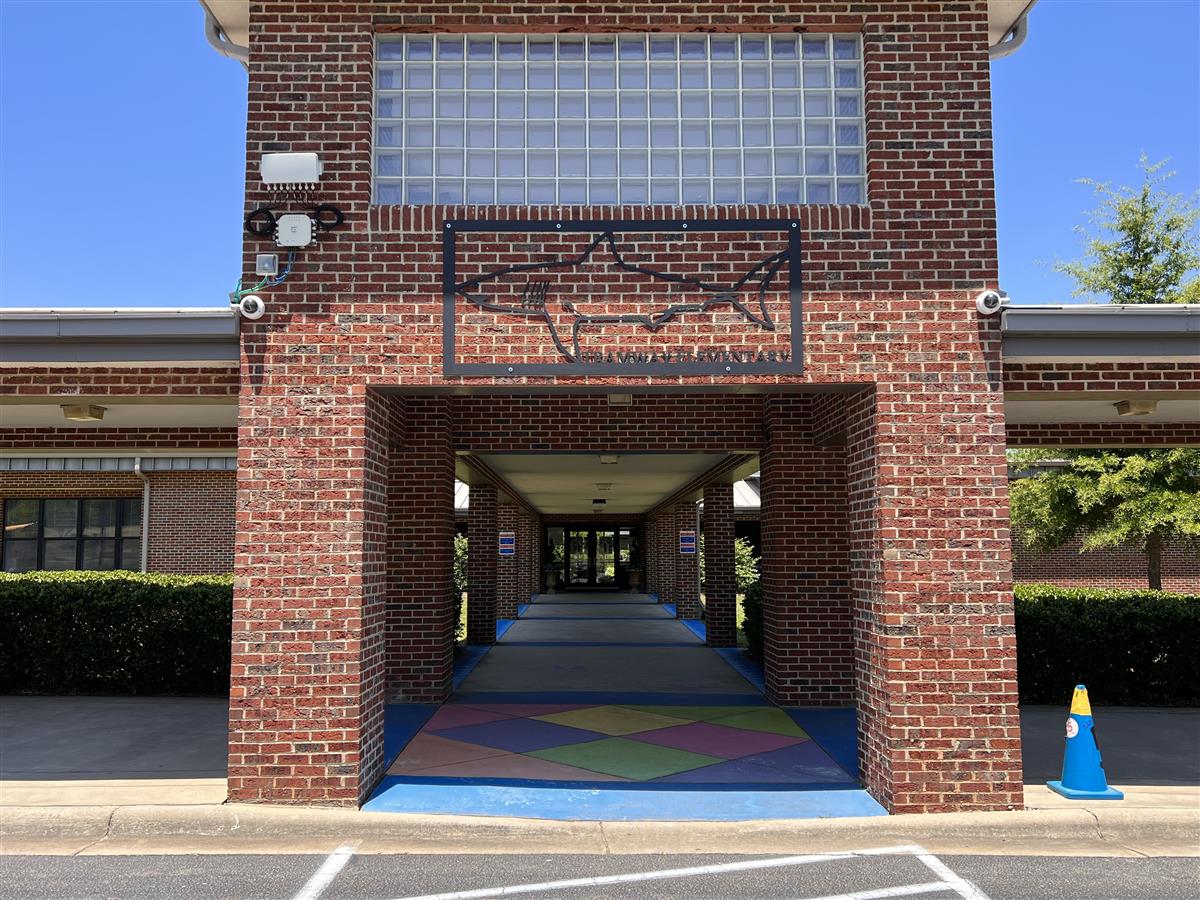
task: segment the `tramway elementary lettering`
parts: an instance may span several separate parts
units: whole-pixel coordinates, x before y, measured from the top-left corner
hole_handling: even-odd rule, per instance
[[[789,351],[762,350],[713,350],[618,351],[594,352],[582,351],[579,362],[626,365],[722,363],[735,364],[762,363],[788,363],[792,357]]]

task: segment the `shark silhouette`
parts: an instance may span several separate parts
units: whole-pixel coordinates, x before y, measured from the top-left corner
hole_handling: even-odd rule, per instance
[[[749,323],[767,331],[774,331],[776,327],[767,307],[766,295],[779,270],[790,258],[787,250],[776,253],[755,264],[730,285],[726,286],[686,276],[662,272],[627,262],[618,249],[613,232],[606,230],[589,243],[579,255],[550,261],[514,265],[456,284],[455,292],[480,309],[544,321],[558,351],[569,363],[580,360],[580,333],[586,326],[619,323],[637,324],[654,333],[676,317],[688,313],[703,313],[714,307],[727,304]],[[564,309],[573,316],[569,343],[563,339],[546,304],[550,279],[535,279],[531,274],[517,303],[501,303],[489,300],[487,294],[478,290],[506,276],[518,273],[550,272],[575,268],[587,263],[600,249],[607,250],[613,265],[620,270],[679,285],[701,295],[698,300],[670,305],[652,314],[615,314],[587,315],[577,312],[571,303],[564,304]],[[740,297],[747,283],[761,273],[761,279],[756,293],[758,302],[747,305]]]

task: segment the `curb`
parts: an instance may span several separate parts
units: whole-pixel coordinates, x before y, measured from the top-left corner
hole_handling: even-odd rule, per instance
[[[169,844],[185,844],[190,852],[216,852],[204,844],[219,844],[219,852],[263,852],[264,844],[284,852],[290,843],[308,847],[357,840],[363,845],[359,852],[422,853],[540,853],[613,854],[678,853],[765,854],[916,843],[936,853],[1048,855],[1200,856],[1200,809],[1104,809],[1088,807],[1008,812],[953,813],[861,818],[724,822],[571,822],[522,819],[370,813],[348,810],[229,804],[218,806],[0,807],[0,834],[12,852],[36,852],[39,841],[63,853],[71,840],[91,852],[136,852],[171,852]]]

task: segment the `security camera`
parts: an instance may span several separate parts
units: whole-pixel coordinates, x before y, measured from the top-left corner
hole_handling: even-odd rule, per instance
[[[982,315],[991,315],[996,313],[1006,304],[1007,298],[1003,293],[998,291],[989,289],[979,294],[975,301],[978,312]]]
[[[237,305],[238,311],[243,318],[250,320],[256,320],[262,318],[266,311],[265,303],[259,295],[250,294],[240,298]]]

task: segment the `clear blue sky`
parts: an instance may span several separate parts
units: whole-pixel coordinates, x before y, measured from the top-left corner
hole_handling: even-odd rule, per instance
[[[0,302],[7,306],[222,305],[239,272],[246,77],[240,66],[216,55],[204,41],[201,8],[194,2],[0,2]],[[1041,0],[1032,14],[1029,41],[1016,55],[993,64],[1002,284],[1018,303],[1068,301],[1071,285],[1044,263],[1077,256],[1080,244],[1072,229],[1094,205],[1089,189],[1072,182],[1084,176],[1121,183],[1136,182],[1139,153],[1171,158],[1179,191],[1193,192],[1200,183],[1200,2]]]

